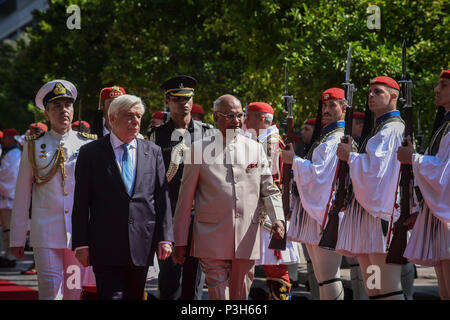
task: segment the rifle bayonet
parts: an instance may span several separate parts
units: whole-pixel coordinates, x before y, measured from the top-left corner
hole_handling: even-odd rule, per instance
[[[285,107],[284,111],[287,115],[286,119],[293,119],[293,103],[295,103],[295,100],[292,95],[289,94],[289,87],[288,83],[289,79],[289,71],[288,62],[286,62],[285,67],[285,89],[283,98],[285,101]]]
[[[347,56],[347,61],[346,70],[345,81],[343,84],[345,87],[346,94],[347,106],[349,108],[353,108],[353,93],[357,91],[357,90],[354,85],[350,81],[351,61],[352,48],[350,44],[349,46]],[[346,132],[346,134],[351,134],[351,132],[349,133]]]

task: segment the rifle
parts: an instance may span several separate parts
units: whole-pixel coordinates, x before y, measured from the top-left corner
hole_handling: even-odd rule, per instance
[[[318,246],[330,250],[334,250],[336,246],[339,226],[339,213],[347,204],[347,191],[349,183],[349,168],[346,161],[339,160],[336,170],[335,176],[332,184],[332,188],[322,224],[321,229],[322,236]],[[351,59],[351,53],[352,49],[350,44],[348,51],[347,58],[347,63],[345,81],[343,84],[345,87],[345,96],[347,103],[345,118],[345,125],[343,142],[348,143],[348,137],[352,132],[353,108],[353,93],[357,90],[350,81]],[[329,212],[331,198],[333,193],[336,182],[337,182],[337,188],[334,201]],[[324,227],[328,218],[328,222],[325,228]]]
[[[284,100],[284,113],[287,114],[285,126],[286,138],[286,148],[289,148],[288,144],[293,142],[294,130],[293,103],[295,103],[295,99],[289,94],[288,79],[288,62],[286,62],[285,67],[285,90],[283,98]],[[282,200],[283,208],[285,219],[290,219],[290,196],[291,188],[292,164],[283,164],[282,181]],[[285,230],[285,235],[283,239],[277,239],[273,236],[269,245],[269,249],[285,250],[286,246],[286,236],[287,230]]]
[[[411,165],[404,165],[402,164],[400,168],[400,216],[395,224],[392,241],[390,243],[390,237],[392,232],[393,220],[393,213],[391,217],[386,246],[388,251],[386,259],[386,263],[399,264],[406,264],[408,261],[403,255],[407,242],[407,228],[402,224],[410,216],[413,197],[413,173]],[[413,135],[412,94],[413,85],[412,80],[406,80],[406,42],[404,39],[402,47],[402,76],[400,81],[402,96],[399,100],[404,103],[403,107],[405,119],[405,138],[409,135],[412,139]],[[404,141],[402,145],[406,145],[406,141]]]

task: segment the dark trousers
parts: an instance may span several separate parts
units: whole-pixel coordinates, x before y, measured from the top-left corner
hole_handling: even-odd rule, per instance
[[[198,258],[187,256],[184,264],[182,265],[175,263],[171,256],[165,260],[158,260],[160,271],[158,278],[158,284],[161,300],[201,300],[205,278],[200,266]],[[193,212],[191,212],[191,219],[188,239],[187,254],[189,254],[192,236],[193,222]]]
[[[93,270],[95,275],[97,288],[98,298],[100,300],[143,300],[144,291],[148,269],[148,266],[144,267],[139,267],[131,264],[127,266],[93,266]]]

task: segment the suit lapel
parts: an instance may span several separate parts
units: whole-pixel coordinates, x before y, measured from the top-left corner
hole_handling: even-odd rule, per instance
[[[137,143],[137,153],[135,177],[135,181],[132,194],[133,196],[140,186],[143,177],[143,173],[145,170],[144,164],[146,163],[145,158],[148,157],[149,152],[148,151],[145,147],[144,143],[138,139],[136,139]]]

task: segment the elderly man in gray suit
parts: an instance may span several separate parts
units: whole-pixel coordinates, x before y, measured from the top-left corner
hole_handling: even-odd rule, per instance
[[[194,143],[187,154],[179,196],[174,219],[174,233],[175,245],[173,257],[176,262],[183,263],[186,256],[190,211],[195,201],[195,213],[191,254],[200,259],[202,269],[205,274],[209,298],[216,300],[230,299],[235,300],[247,300],[254,275],[254,261],[260,257],[259,213],[256,209],[260,198],[264,203],[268,214],[273,223],[273,232],[276,237],[282,238],[285,231],[281,197],[279,190],[273,183],[270,168],[262,145],[240,133],[244,118],[240,101],[232,95],[223,95],[214,102],[214,118],[219,130],[214,135]]]

